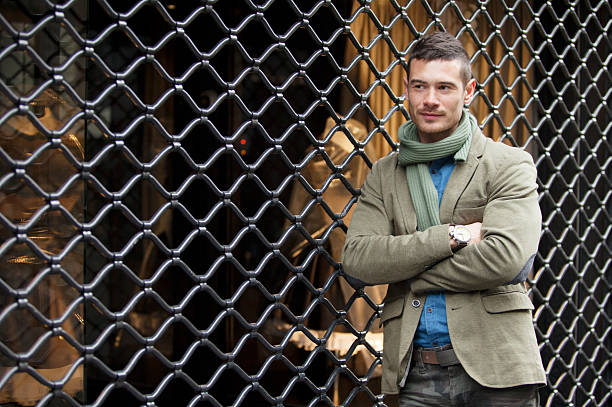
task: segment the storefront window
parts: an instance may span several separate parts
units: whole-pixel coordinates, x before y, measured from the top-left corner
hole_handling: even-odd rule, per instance
[[[454,1],[150,1],[78,0],[63,3],[40,0],[0,1],[0,406],[121,405],[370,406],[379,404],[382,333],[379,324],[386,286],[360,288],[342,272],[341,251],[360,187],[374,162],[397,148],[397,127],[409,117],[403,103],[405,58],[413,41],[424,33],[442,29],[459,37],[471,55],[479,90],[471,107],[487,137],[530,151],[537,165],[544,225],[540,251],[530,281],[536,312],[533,317],[551,384],[541,392],[548,405],[604,405],[609,392],[609,256],[609,170],[610,76],[609,5],[604,2]]]

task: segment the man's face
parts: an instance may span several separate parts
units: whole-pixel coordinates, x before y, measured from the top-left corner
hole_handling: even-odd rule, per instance
[[[461,76],[461,63],[457,60],[434,60],[430,61],[415,59],[411,61],[410,76],[406,82],[406,97],[411,118],[417,127],[420,141],[424,143],[431,143],[443,139],[451,134],[456,129],[461,118],[464,104],[468,104],[474,95],[475,83],[473,79],[465,86]]]

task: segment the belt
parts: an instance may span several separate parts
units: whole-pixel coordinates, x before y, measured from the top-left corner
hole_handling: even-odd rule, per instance
[[[440,365],[440,366],[444,367],[461,364],[452,348],[448,349],[431,350],[427,350],[422,348],[415,348],[413,352],[413,362],[420,362],[428,364]]]

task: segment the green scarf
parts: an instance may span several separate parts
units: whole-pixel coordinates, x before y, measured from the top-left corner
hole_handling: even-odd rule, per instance
[[[429,162],[454,154],[455,161],[466,161],[471,143],[471,136],[478,126],[476,118],[465,109],[456,130],[449,136],[439,141],[427,144],[419,142],[416,126],[411,120],[401,125],[398,132],[400,141],[399,154],[399,164],[406,167],[406,174],[409,188],[417,218],[417,230],[423,231],[432,226],[440,224],[438,194],[429,172]]]

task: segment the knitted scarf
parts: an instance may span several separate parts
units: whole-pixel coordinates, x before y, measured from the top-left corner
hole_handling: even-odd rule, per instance
[[[419,141],[415,124],[409,121],[401,125],[398,132],[400,141],[399,154],[399,164],[406,167],[406,174],[409,188],[417,218],[417,230],[423,231],[432,226],[440,224],[438,194],[429,172],[429,162],[454,154],[455,161],[466,161],[471,143],[472,134],[478,126],[476,118],[465,109],[456,130],[449,136],[437,142],[424,144]]]

